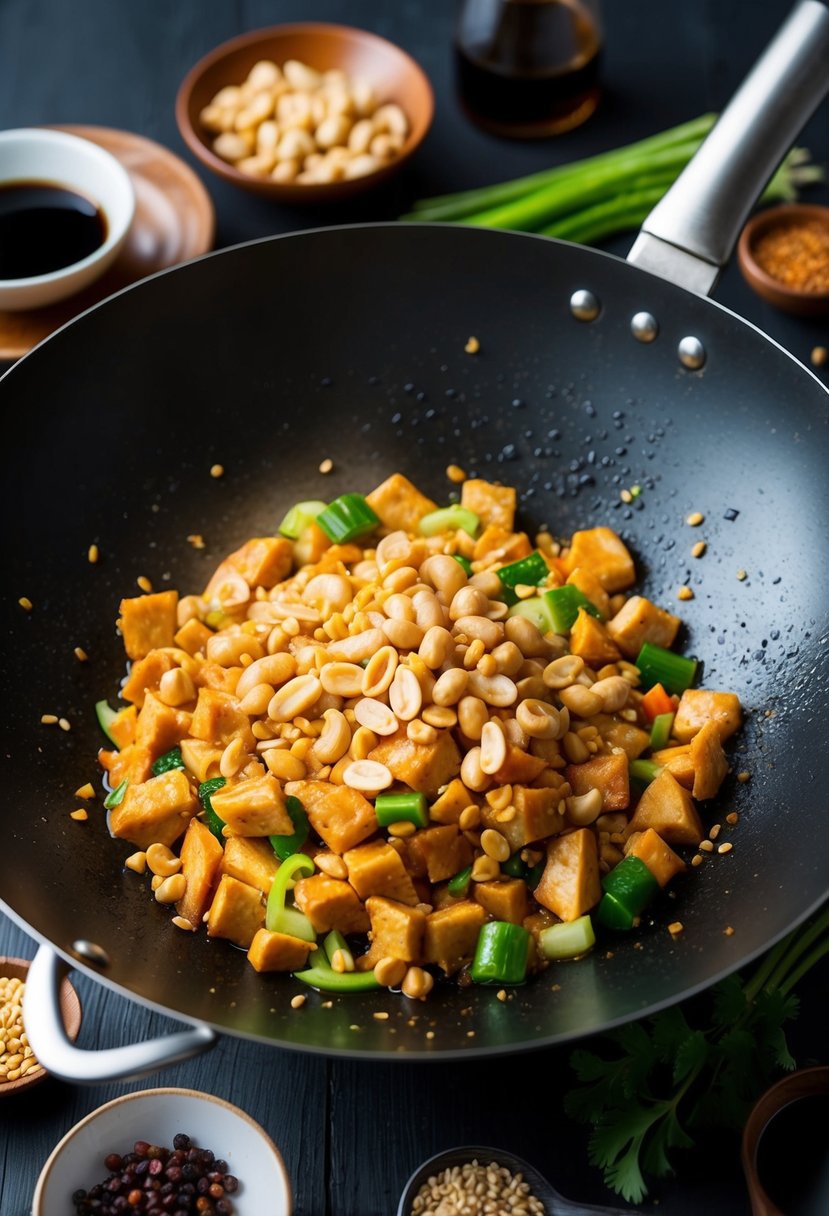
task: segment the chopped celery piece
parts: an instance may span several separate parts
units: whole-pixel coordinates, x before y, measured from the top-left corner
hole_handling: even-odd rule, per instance
[[[656,751],[666,747],[670,739],[675,713],[666,713],[657,715],[653,722],[651,729],[650,742],[651,749]]]
[[[293,888],[298,877],[313,874],[315,867],[313,860],[304,853],[295,853],[282,861],[273,880],[267,902],[265,926],[269,931],[282,933],[297,937],[310,942],[316,942],[316,933],[309,919],[299,910],[286,904],[287,892]]]
[[[659,888],[659,883],[648,867],[640,858],[629,855],[602,878],[603,897],[599,904],[597,915],[602,924],[611,929],[630,929],[639,915],[643,912]]]
[[[543,956],[550,960],[558,960],[576,958],[588,952],[595,943],[595,936],[590,916],[586,914],[573,921],[555,924],[542,931],[539,935],[539,943]]]
[[[525,981],[529,955],[530,933],[521,925],[498,921],[491,921],[482,926],[479,933],[475,954],[470,970],[470,976],[475,983],[519,984]]]
[[[120,748],[117,742],[110,732],[110,728],[113,721],[118,715],[118,711],[112,709],[107,700],[100,700],[95,705],[95,710],[98,722],[104,733],[116,749]]]
[[[335,955],[339,952],[343,966],[344,972],[354,972],[355,966],[353,954],[344,936],[338,930],[333,930],[325,937],[323,945],[326,956],[333,969]]]
[[[640,672],[642,689],[647,689],[660,682],[668,693],[680,695],[693,684],[698,664],[696,658],[679,655],[663,648],[647,642],[642,645],[635,663]]]
[[[269,841],[277,857],[282,861],[299,852],[307,839],[310,831],[310,826],[307,814],[301,801],[293,796],[287,796],[286,801],[286,810],[294,826],[294,833],[287,835],[270,835]]]
[[[330,503],[316,518],[316,523],[333,543],[346,543],[360,538],[375,529],[381,521],[361,494],[350,493],[341,496]]]
[[[467,866],[452,877],[447,884],[447,888],[450,895],[457,898],[465,898],[468,892],[471,881],[472,866]]]
[[[454,505],[445,508],[441,508],[422,517],[418,526],[419,533],[423,536],[430,537],[446,531],[461,529],[474,538],[480,526],[479,517],[469,509]]]
[[[542,597],[549,607],[550,612],[553,623],[552,628],[557,634],[565,634],[569,633],[578,616],[579,609],[583,608],[592,616],[600,618],[601,614],[596,607],[578,587],[568,584],[545,592]]]
[[[295,979],[326,992],[359,992],[379,989],[381,986],[376,979],[372,970],[337,973],[320,957],[325,952],[318,949],[314,954],[314,963],[304,970],[293,973]]]
[[[157,758],[152,764],[151,769],[153,775],[157,776],[171,771],[185,768],[180,747],[176,747]]]
[[[425,828],[428,823],[428,813],[425,794],[416,792],[378,794],[375,801],[375,811],[378,824],[384,828],[396,822],[409,821],[419,828]]]
[[[511,855],[506,861],[501,864],[501,872],[513,878],[523,878],[527,873],[528,868],[522,859],[519,850]]]
[[[549,573],[549,568],[540,551],[536,550],[527,556],[513,563],[502,567],[496,571],[503,585],[509,588],[514,588],[518,585],[536,586],[545,580]]]
[[[224,786],[227,780],[223,777],[216,777],[199,784],[198,795],[204,811],[205,823],[216,838],[224,845],[225,840],[223,830],[225,823],[212,808],[211,795]]]
[[[125,779],[109,793],[105,799],[103,805],[108,810],[112,809],[117,806],[123,801],[128,785],[128,780]]]
[[[646,787],[657,776],[661,770],[661,766],[654,761],[646,759],[631,760],[629,766],[629,773],[630,779],[642,789]]]
[[[534,623],[543,635],[554,630],[552,616],[550,608],[544,597],[532,597],[527,599],[518,601],[511,606],[508,612],[508,617],[521,616],[525,617]]]
[[[284,536],[293,540],[297,539],[305,529],[315,522],[317,518],[326,508],[327,503],[316,500],[310,500],[297,503],[286,514],[279,526],[279,532]]]
[[[471,561],[462,555],[458,554],[453,554],[454,559],[461,565],[468,578],[471,577],[473,573]]]

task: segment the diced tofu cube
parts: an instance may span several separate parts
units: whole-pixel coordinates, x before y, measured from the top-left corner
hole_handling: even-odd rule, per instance
[[[202,686],[199,690],[197,704],[192,716],[190,733],[193,737],[224,747],[236,738],[240,738],[247,749],[252,750],[255,743],[251,730],[249,717],[240,710],[238,700],[231,694]]]
[[[211,803],[215,812],[226,824],[225,835],[261,837],[271,835],[290,835],[295,830],[286,808],[285,796],[278,780],[272,774],[268,773],[263,776],[245,779],[227,784],[211,795]]]
[[[108,730],[109,734],[119,749],[123,749],[135,741],[137,729],[137,709],[133,704],[118,711],[114,719],[109,723]]]
[[[194,816],[189,822],[180,853],[182,865],[181,871],[187,881],[186,892],[176,905],[177,914],[189,921],[194,928],[198,927],[209,904],[223,854],[222,846],[203,822]]]
[[[602,796],[602,812],[627,809],[630,801],[629,778],[629,768],[627,756],[622,753],[612,753],[605,755],[597,755],[581,764],[569,764],[563,772],[575,795],[582,795],[594,788],[600,789]]]
[[[368,914],[355,891],[348,882],[330,877],[323,873],[316,873],[309,877],[300,879],[293,890],[296,906],[308,917],[317,933],[325,933],[335,928],[344,934],[367,932],[369,925]]]
[[[493,776],[495,785],[517,784],[528,784],[537,778],[546,766],[546,761],[541,758],[531,754],[512,744],[508,744],[505,761],[500,768]]]
[[[303,968],[313,947],[313,943],[289,935],[261,928],[255,933],[247,954],[248,960],[257,972],[297,971]]]
[[[473,884],[474,898],[493,919],[521,925],[529,912],[529,903],[527,886],[523,879],[517,878],[503,881],[490,881]]]
[[[220,764],[223,748],[201,739],[184,738],[179,742],[185,767],[200,783],[216,777],[220,774]]]
[[[651,826],[667,843],[679,845],[697,845],[704,835],[701,822],[691,794],[678,783],[670,771],[663,769],[646,788],[641,797],[629,825],[630,832],[643,831]]]
[[[183,834],[191,818],[199,809],[196,797],[183,770],[174,770],[138,784],[130,784],[121,803],[110,811],[110,829],[115,836],[128,840],[139,848],[146,849],[155,841],[170,846]]]
[[[637,832],[629,840],[625,851],[626,855],[633,855],[643,861],[662,887],[666,886],[672,877],[686,868],[685,863],[654,830],[649,828],[642,832]]]
[[[178,592],[172,590],[122,600],[120,604],[120,615],[118,625],[123,637],[126,653],[131,660],[141,660],[153,649],[173,646],[177,623]]]
[[[531,843],[542,840],[561,831],[565,824],[564,816],[557,811],[560,798],[557,790],[552,788],[529,788],[518,786],[513,788],[513,804],[517,813],[512,819],[505,822],[498,820],[497,813],[486,803],[482,808],[482,821],[485,827],[499,831],[507,840],[513,853]]]
[[[578,567],[586,568],[595,576],[607,592],[612,593],[624,590],[635,582],[635,571],[633,559],[622,539],[609,527],[597,527],[592,529],[578,531],[573,534],[570,547],[563,559],[563,566],[568,575]]]
[[[603,618],[607,619],[610,615],[610,600],[609,595],[596,575],[585,567],[575,567],[567,577],[566,583],[575,586],[581,591],[600,613]]]
[[[204,598],[209,600],[214,596],[230,574],[241,575],[251,588],[262,586],[268,590],[287,577],[291,570],[293,562],[293,544],[283,537],[252,538],[222,561],[204,591]]]
[[[430,883],[436,883],[450,878],[470,864],[472,860],[472,850],[469,843],[454,823],[416,831],[407,841],[407,852],[412,861],[412,868],[417,875],[427,874]]]
[[[694,769],[694,779],[692,789],[693,797],[698,800],[706,800],[714,797],[717,793],[729,767],[721,742],[722,737],[719,723],[709,719],[694,736],[689,745],[689,757]]]
[[[367,957],[372,966],[381,958],[390,957],[413,963],[421,961],[426,921],[425,913],[416,908],[401,904],[383,897],[373,896],[365,902],[371,925],[369,935],[371,946]]]
[[[663,749],[653,753],[652,758],[654,762],[670,771],[677,781],[688,790],[692,789],[695,777],[695,770],[690,755],[689,744]]]
[[[447,975],[453,973],[473,957],[480,929],[487,918],[483,906],[470,900],[463,900],[427,915],[423,943],[423,962],[438,965]]]
[[[194,683],[198,689],[204,688],[216,691],[230,696],[234,696],[238,682],[243,670],[241,666],[225,668],[215,661],[204,659],[199,662],[198,668],[193,674]]]
[[[656,605],[645,597],[636,595],[629,598],[621,609],[608,623],[607,629],[610,636],[624,655],[634,660],[638,655],[642,645],[647,642],[667,649],[673,644],[681,623],[680,618]]]
[[[468,479],[463,484],[461,494],[461,506],[474,512],[479,518],[483,527],[495,526],[509,533],[513,532],[517,497],[515,488],[494,483],[481,479]]]
[[[601,897],[596,835],[588,828],[582,828],[550,841],[547,846],[547,861],[541,878],[534,892],[535,899],[565,922],[575,920],[596,905]]]
[[[403,783],[413,790],[434,798],[438,790],[459,774],[461,758],[459,750],[449,730],[439,730],[435,743],[425,744],[416,743],[408,738],[404,727],[397,732],[383,739],[369,754],[369,758],[386,765],[396,780]]]
[[[268,894],[279,865],[278,861],[268,840],[241,836],[233,836],[226,839],[220,868],[222,872],[259,889],[264,895]]]
[[[257,931],[262,927],[265,917],[265,906],[260,891],[228,875],[222,875],[208,913],[207,929],[209,936],[224,938],[245,949],[249,948]]]
[[[477,801],[475,797],[465,786],[458,777],[449,782],[443,793],[429,806],[429,817],[431,821],[441,824],[457,823],[463,810]]]
[[[213,631],[196,618],[194,617],[188,621],[176,632],[174,640],[175,646],[193,656],[206,653],[207,642],[213,635]]]
[[[361,843],[378,830],[374,807],[360,792],[347,786],[317,780],[311,781],[303,780],[289,783],[285,787],[288,794],[296,797],[302,802],[314,830],[332,851],[341,855]]]
[[[583,608],[579,608],[576,620],[571,628],[570,639],[570,651],[585,661],[589,666],[596,667],[615,662],[621,657],[619,649],[609,633],[608,627],[589,613]]]
[[[394,473],[366,496],[367,503],[379,518],[384,527],[391,531],[402,530],[409,533],[417,533],[420,520],[426,515],[438,509],[436,503],[421,493],[406,477],[399,473]]]
[[[718,727],[721,739],[725,740],[738,730],[741,724],[741,708],[738,696],[731,692],[724,692],[702,689],[687,689],[681,696],[674,721],[673,734],[682,743],[689,742],[707,721],[713,721]]]
[[[108,773],[111,786],[115,788],[125,780],[136,785],[147,781],[152,775],[153,753],[146,748],[133,744],[129,744],[120,751],[110,751],[102,750],[99,754],[99,761]]]
[[[413,906],[420,901],[410,877],[398,852],[384,840],[375,840],[360,845],[344,854],[344,860],[348,868],[348,880],[363,901],[373,895],[380,895]]]
[[[135,741],[138,746],[145,748],[157,757],[168,751],[179,743],[189,732],[191,724],[191,715],[186,711],[172,708],[163,703],[152,693],[148,691],[136,721]]]
[[[613,715],[597,714],[591,720],[591,725],[595,726],[606,743],[612,748],[621,748],[630,760],[638,758],[650,745],[650,733],[633,724]]]
[[[147,656],[133,663],[127,680],[121,690],[122,698],[140,707],[143,705],[147,691],[158,692],[161,676],[179,665],[175,658],[169,651],[153,650]]]
[[[509,564],[529,555],[534,550],[525,532],[516,533],[493,524],[486,527],[475,543],[473,551],[473,561],[481,561],[485,559],[489,562],[498,561],[502,564]]]

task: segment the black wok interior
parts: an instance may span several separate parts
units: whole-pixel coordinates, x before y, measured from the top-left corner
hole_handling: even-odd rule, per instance
[[[391,1056],[512,1050],[573,1037],[644,1012],[698,989],[762,950],[820,903],[826,888],[827,652],[829,397],[818,381],[753,327],[722,309],[602,254],[536,238],[480,230],[389,225],[318,231],[241,246],[145,281],[78,319],[18,364],[0,384],[3,430],[3,718],[0,895],[13,916],[68,957],[80,937],[99,943],[111,959],[100,978],[184,1018],[294,1048]],[[584,962],[557,966],[501,1004],[490,990],[442,985],[424,1006],[387,993],[309,1001],[300,1018],[288,1005],[297,983],[288,977],[258,976],[234,947],[177,932],[143,880],[122,868],[127,846],[109,837],[99,799],[85,825],[70,820],[76,788],[98,777],[95,700],[113,696],[125,664],[114,618],[140,575],[185,593],[200,590],[220,557],[250,536],[271,534],[294,501],[368,489],[399,469],[440,502],[452,488],[443,471],[448,464],[519,486],[526,526],[548,525],[559,536],[602,521],[618,529],[634,551],[644,592],[675,611],[677,586],[689,579],[696,598],[681,605],[684,650],[701,658],[705,686],[736,690],[749,713],[711,823],[739,810],[733,850],[680,878],[638,933],[606,941]],[[567,301],[581,287],[595,291],[603,310],[592,324],[572,319]],[[703,340],[708,359],[701,373],[680,366],[676,344],[689,333]],[[644,308],[656,315],[661,332],[650,346],[631,337],[630,318]],[[43,712],[64,715],[72,731],[40,725]],[[627,507],[619,491],[636,483],[643,493]],[[691,510],[707,517],[696,533],[683,522]],[[703,560],[689,557],[701,533],[709,543]],[[674,941],[665,926],[677,918],[686,930]],[[477,357],[463,351],[470,334],[482,343]],[[206,537],[203,552],[187,543],[193,532]],[[317,472],[325,456],[336,466],[328,478]],[[93,541],[101,547],[98,565],[86,561]]]

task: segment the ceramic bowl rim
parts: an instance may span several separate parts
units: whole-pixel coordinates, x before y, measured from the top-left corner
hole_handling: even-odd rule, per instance
[[[763,269],[755,259],[753,251],[753,243],[762,233],[789,219],[816,219],[829,231],[829,206],[821,204],[804,202],[792,202],[779,204],[756,212],[744,225],[738,241],[737,256],[740,267],[750,286],[761,294],[767,293],[766,298],[773,294],[794,304],[813,304],[818,307],[822,304],[829,303],[829,291],[811,292],[793,287],[776,278]]]

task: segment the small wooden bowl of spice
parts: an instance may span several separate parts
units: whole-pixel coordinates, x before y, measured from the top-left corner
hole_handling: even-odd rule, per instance
[[[799,316],[817,316],[829,312],[829,206],[791,203],[758,212],[744,227],[738,243],[738,261],[744,278],[758,294],[779,309]]]
[[[23,959],[0,956],[0,1098],[30,1087],[48,1075],[36,1059],[28,1042],[22,1012],[23,997],[30,963]],[[80,1027],[82,1014],[79,996],[67,978],[63,980],[60,993],[60,1007],[67,1034],[73,1042],[77,1037]]]

